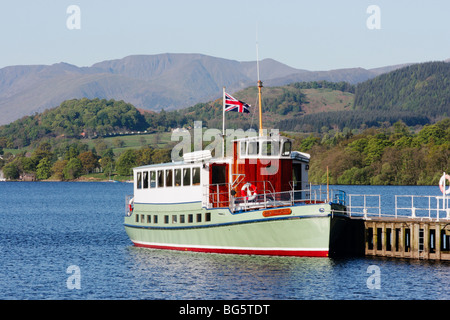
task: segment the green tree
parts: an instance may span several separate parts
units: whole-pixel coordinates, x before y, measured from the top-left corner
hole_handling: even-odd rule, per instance
[[[7,179],[18,179],[20,174],[19,170],[17,166],[14,162],[12,162],[5,165],[2,170],[3,170],[4,177]]]
[[[64,180],[64,169],[68,162],[68,160],[57,160],[53,165],[51,170],[53,178],[60,181]]]
[[[76,179],[81,176],[82,170],[82,165],[81,161],[77,158],[71,158],[66,165],[63,170],[64,179],[67,180],[72,180]]]
[[[96,155],[91,151],[87,151],[82,153],[78,156],[78,158],[81,162],[83,171],[87,174],[93,171],[94,169],[98,167],[98,159]]]
[[[37,179],[41,180],[45,180],[49,178],[51,175],[51,167],[52,169],[51,163],[48,158],[44,157],[46,158],[41,159],[37,167],[36,175]]]
[[[137,164],[137,157],[136,152],[130,149],[121,154],[117,162],[117,163],[116,167],[119,174],[119,175],[126,176],[132,175],[132,170]]]
[[[144,147],[137,151],[137,165],[146,165],[151,164],[153,163],[153,159],[152,159],[155,152],[154,148]]]
[[[160,163],[166,163],[171,161],[171,150],[169,149],[157,149],[159,150],[155,150],[152,157],[152,162],[157,164]]]
[[[51,151],[51,147],[50,143],[46,142],[42,142],[34,151],[32,154],[32,158],[36,160],[38,164],[41,159],[46,158],[51,159],[53,155],[53,154]]]

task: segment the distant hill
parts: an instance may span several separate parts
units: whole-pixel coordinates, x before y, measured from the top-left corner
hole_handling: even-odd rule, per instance
[[[387,123],[392,124],[400,120],[409,126],[422,125],[436,122],[450,116],[450,64],[445,62],[429,62],[419,64],[409,65],[378,76],[356,85],[353,108],[343,110],[330,110],[315,114],[295,115],[291,118],[280,120],[279,127],[297,131],[319,131],[321,127],[336,128],[358,128],[363,125],[368,127],[377,126],[381,123]]]
[[[360,84],[357,87],[355,98],[355,110],[390,112],[408,112],[417,113],[435,119],[440,119],[444,116],[450,116],[450,64],[445,62],[431,62],[412,65],[384,74]]]
[[[82,98],[64,101],[60,106],[30,116],[26,116],[7,125],[0,126],[0,140],[6,148],[20,148],[30,145],[43,138],[83,138],[104,136],[131,131],[165,131],[180,127],[192,127],[195,120],[202,121],[204,126],[211,128],[222,128],[222,99],[218,99],[205,103],[200,103],[186,109],[170,111],[150,112],[135,108],[132,104],[114,100]],[[321,113],[325,111],[336,111],[350,109],[353,104],[354,94],[347,91],[354,91],[354,86],[344,83],[313,82],[311,83],[299,83],[277,87],[265,87],[263,102],[264,109],[263,120],[265,128],[276,128],[279,121],[309,114]],[[246,130],[252,126],[256,128],[259,116],[258,109],[254,103],[257,96],[257,87],[250,87],[236,93],[235,97],[243,100],[252,105],[250,114],[243,115],[233,112],[226,114],[227,128],[240,128]]]
[[[263,123],[265,128],[276,128],[286,131],[309,132],[320,132],[329,129],[358,129],[366,127],[378,127],[382,125],[392,125],[400,120],[408,126],[423,125],[436,122],[448,116],[450,109],[450,64],[443,62],[433,62],[407,66],[376,77],[356,85],[345,82],[314,81],[310,82],[297,82],[286,85],[263,88]],[[12,147],[26,146],[35,141],[45,137],[57,137],[61,136],[77,138],[103,136],[127,130],[144,131],[162,131],[185,126],[192,126],[194,121],[203,121],[204,125],[210,128],[222,128],[222,99],[204,100],[209,102],[198,103],[188,108],[170,111],[150,112],[123,101],[84,98],[65,101],[59,107],[31,116],[24,117],[8,125],[0,126],[0,138],[4,136]],[[235,97],[252,105],[250,114],[244,115],[232,112],[226,115],[227,128],[240,128],[246,130],[251,127],[256,128],[258,122],[257,89],[254,85],[233,93]],[[140,70],[122,61],[110,61],[91,67],[100,70],[109,70],[112,74],[104,77],[118,76],[127,79],[130,74],[139,74]],[[142,73],[141,78],[167,77],[171,70],[178,70],[179,66],[187,67],[185,63],[168,59],[165,66],[147,65],[146,69],[151,70],[151,74]],[[60,70],[71,69],[69,65],[55,66],[54,73],[65,73]],[[276,67],[276,62],[267,60],[274,68],[274,72],[282,72]],[[251,65],[243,62],[246,72],[252,72]],[[88,86],[85,91],[96,91],[96,87]],[[84,76],[97,77],[98,73]],[[150,62],[143,58],[143,64]],[[211,61],[212,64],[224,61]],[[289,67],[283,67],[288,73]],[[24,81],[25,76],[19,80]]]
[[[118,132],[135,131],[145,130],[148,126],[144,116],[132,105],[122,101],[93,99],[91,100],[84,98],[64,101],[59,107],[47,110],[41,113],[30,116],[26,116],[7,125],[0,126],[0,140],[3,144],[0,147],[21,148],[29,145],[43,138],[84,138],[102,136]]]
[[[136,55],[114,60],[100,62],[88,67],[79,67],[65,63],[48,65],[11,66],[0,69],[0,125],[9,123],[26,115],[30,115],[60,105],[64,100],[87,98],[111,99],[127,101],[140,109],[158,111],[162,109],[171,110],[188,107],[200,102],[220,98],[222,87],[226,86],[228,91],[234,92],[256,84],[256,62],[242,62],[197,54],[167,54],[153,55]],[[337,82],[344,81],[354,84],[367,80],[399,66],[388,67],[369,70],[358,68],[327,71],[310,71],[296,69],[271,59],[266,59],[260,62],[261,78],[266,86],[280,86],[295,82],[324,80]]]

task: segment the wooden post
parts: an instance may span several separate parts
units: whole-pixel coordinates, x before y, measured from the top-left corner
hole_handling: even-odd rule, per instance
[[[404,244],[405,235],[404,228],[403,224],[401,224],[399,230],[400,228],[399,237],[399,249],[400,257],[404,257],[405,243]]]
[[[435,248],[436,259],[439,260],[441,259],[441,227],[439,222],[436,222],[435,229]]]
[[[427,224],[426,222],[423,228],[423,237],[424,235],[423,244],[423,258],[428,260],[429,258],[429,243],[430,235],[429,231],[430,231],[428,222]]]
[[[419,225],[414,223],[412,224],[411,233],[411,248],[412,258],[419,258]]]

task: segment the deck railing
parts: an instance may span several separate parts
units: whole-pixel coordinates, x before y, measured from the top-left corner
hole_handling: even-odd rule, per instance
[[[291,190],[280,192],[274,192],[274,188],[269,181],[261,181],[259,182],[250,182],[254,185],[259,185],[263,188],[258,190],[254,197],[241,196],[241,194],[233,193],[230,184],[222,184],[208,185],[204,186],[204,198],[206,201],[202,204],[208,208],[228,207],[233,212],[270,208],[305,204],[326,203],[331,202],[345,205],[346,201],[346,196],[344,191],[332,189],[328,189],[324,186],[310,185],[310,189],[298,190],[291,188]]]
[[[450,219],[450,197],[423,195],[395,195],[394,202],[386,200],[382,206],[383,200],[380,195],[369,195],[349,194],[348,197],[349,198],[347,212],[351,217],[363,217],[367,219],[377,217],[402,218],[438,220],[443,219]]]

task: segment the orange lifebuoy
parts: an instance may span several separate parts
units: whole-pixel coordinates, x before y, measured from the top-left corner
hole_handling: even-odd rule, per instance
[[[241,191],[241,195],[243,198],[244,196],[247,201],[251,201],[255,199],[257,195],[257,188],[252,184],[247,182],[242,188]]]
[[[448,195],[450,194],[450,175],[444,173],[444,174],[441,178],[439,182],[439,187],[442,193]],[[445,189],[446,184],[445,181],[446,179],[448,182],[449,188],[447,189]]]

